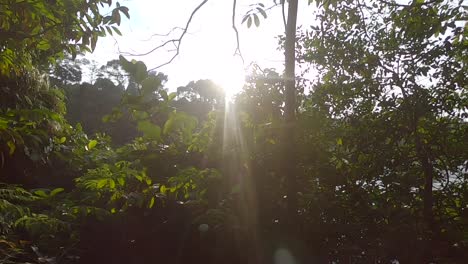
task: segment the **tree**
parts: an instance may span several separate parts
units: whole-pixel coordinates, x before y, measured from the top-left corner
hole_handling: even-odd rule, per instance
[[[283,138],[284,149],[283,168],[283,174],[286,178],[287,188],[288,212],[291,218],[291,226],[295,226],[297,211],[297,181],[296,168],[297,162],[295,158],[295,145],[294,136],[296,113],[296,78],[295,74],[296,56],[296,36],[298,4],[298,0],[290,0],[288,4],[288,13],[287,22],[285,26],[286,35],[284,49],[285,47],[285,94]]]
[[[129,19],[128,8],[116,3],[116,7],[112,9],[111,15],[104,15],[100,13],[99,7],[112,6],[112,0],[72,1],[57,0],[51,1],[41,1],[27,0],[23,1],[3,0],[0,3],[1,8],[0,15],[1,34],[0,45],[0,74],[7,75],[13,71],[17,72],[23,67],[29,67],[44,64],[54,63],[57,57],[64,57],[65,53],[71,54],[73,58],[80,53],[94,50],[99,37],[114,33],[121,34],[115,25],[120,25],[122,12]]]
[[[416,262],[426,263],[434,261],[433,253],[436,246],[436,237],[440,237],[439,229],[441,212],[436,213],[437,197],[442,200],[441,191],[437,191],[435,186],[440,184],[444,176],[450,178],[460,174],[459,168],[464,163],[456,157],[462,154],[449,146],[458,141],[441,143],[438,133],[428,132],[435,129],[451,138],[467,128],[464,119],[466,115],[466,76],[459,73],[467,71],[466,56],[466,28],[461,21],[466,22],[466,10],[460,7],[464,1],[411,1],[407,3],[380,1],[371,2],[329,1],[323,3],[317,15],[321,20],[319,25],[313,27],[304,38],[305,51],[301,57],[306,61],[312,62],[320,70],[320,78],[314,94],[321,97],[324,101],[319,107],[331,112],[331,116],[337,118],[346,118],[353,122],[360,120],[366,120],[375,125],[383,120],[387,120],[389,126],[397,126],[398,130],[376,128],[374,135],[381,131],[390,143],[397,139],[404,140],[404,148],[398,153],[389,154],[388,160],[400,160],[405,156],[415,164],[405,164],[407,170],[412,170],[417,176],[410,180],[401,175],[397,182],[413,181],[408,185],[420,191],[422,205],[418,205],[425,228],[422,234],[425,244],[417,249]],[[448,165],[447,160],[458,161],[454,167]],[[387,165],[396,171],[397,165]],[[444,154],[435,150],[445,148]],[[372,116],[371,120],[367,119],[366,115]]]

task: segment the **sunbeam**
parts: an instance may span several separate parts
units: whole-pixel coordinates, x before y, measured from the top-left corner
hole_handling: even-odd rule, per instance
[[[214,82],[221,86],[224,89],[226,101],[232,101],[234,95],[235,95],[241,91],[244,85],[245,81],[245,71],[243,66],[241,62],[234,58],[231,60],[216,68],[212,74],[212,78]]]
[[[252,263],[260,263],[262,258],[262,252],[259,235],[258,210],[258,206],[257,195],[250,163],[251,146],[247,145],[244,138],[235,103],[226,99],[226,104],[224,117],[223,148],[223,163],[230,182],[230,186],[236,186],[236,206],[239,213],[239,224],[244,231],[244,244],[247,240],[249,251],[248,255],[251,259]]]

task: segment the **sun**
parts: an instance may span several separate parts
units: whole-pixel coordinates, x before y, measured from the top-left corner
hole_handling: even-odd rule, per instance
[[[239,93],[243,89],[245,82],[245,77],[246,75],[244,67],[242,63],[234,59],[227,62],[228,63],[223,63],[224,65],[217,67],[212,74],[211,79],[217,84],[223,88],[225,93],[225,98],[227,101],[231,101],[235,95]]]

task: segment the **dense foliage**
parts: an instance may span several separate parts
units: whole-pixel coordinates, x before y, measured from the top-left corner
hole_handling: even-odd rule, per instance
[[[290,125],[284,122],[285,81],[282,74],[255,66],[245,88],[230,102],[225,100],[223,89],[209,80],[193,81],[173,92],[164,87],[168,77],[158,72],[149,72],[143,62],[121,57],[100,67],[82,59],[73,61],[74,54],[94,49],[98,37],[117,31],[121,12],[128,17],[128,9],[110,1],[20,1],[0,0],[0,204],[0,263],[237,263],[393,263],[463,263],[468,257],[468,47],[467,8],[462,1],[355,1],[341,0],[319,1],[316,6],[317,24],[298,34],[296,59],[304,74],[297,78],[297,120],[292,138],[286,142],[281,132]],[[287,177],[296,177],[297,212],[287,209]],[[285,173],[282,164],[284,144],[295,142],[293,171]],[[89,82],[82,82],[83,71],[91,67],[96,74]],[[312,68],[318,71],[316,80],[305,80],[306,72]],[[100,14],[99,4],[112,6],[109,16]]]

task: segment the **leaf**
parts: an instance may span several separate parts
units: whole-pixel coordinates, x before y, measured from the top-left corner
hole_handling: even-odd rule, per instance
[[[33,192],[35,193],[34,194],[38,196],[43,198],[47,198],[48,197],[47,193],[43,190],[37,190]]]
[[[123,6],[119,8],[120,11],[125,14],[125,15],[129,20],[130,18],[129,11],[130,10],[126,7]]]
[[[114,31],[115,32],[120,36],[122,36],[122,35],[121,31],[117,28],[118,27],[112,26],[112,28]]]
[[[120,26],[121,21],[121,17],[120,14],[117,9],[114,9],[112,13],[112,21],[118,25]]]
[[[104,115],[102,118],[102,122],[104,123],[108,123],[111,119],[111,116],[109,115]]]
[[[149,203],[148,207],[151,208],[153,207],[155,202],[155,198],[153,197],[152,197]]]
[[[148,77],[147,68],[145,64],[143,62],[139,61],[135,64],[135,78],[138,83],[142,82],[144,80]]]
[[[245,15],[242,20],[241,24],[243,24],[246,20],[247,22],[247,20],[250,16],[249,15]]]
[[[247,27],[250,28],[252,24],[252,18],[253,17],[249,16],[247,22]]]
[[[165,195],[167,191],[167,187],[164,185],[163,184],[160,188],[160,193]]]
[[[337,145],[341,145],[339,146],[343,145],[343,142],[341,138],[338,138],[337,141]]]
[[[100,189],[104,187],[107,183],[108,182],[107,179],[100,179],[97,183],[96,185],[98,189]]]
[[[90,142],[89,140],[88,146],[87,144],[88,150],[90,150],[96,146],[98,142],[95,140],[91,140]]]
[[[161,97],[166,101],[168,101],[168,96],[167,91],[163,90],[161,90],[160,93]]]
[[[173,129],[175,125],[176,121],[176,119],[175,115],[170,115],[169,119],[165,122],[164,126],[163,133],[166,134],[170,133]]]
[[[148,77],[142,81],[142,91],[143,95],[148,95],[154,93],[159,88],[161,84],[161,80],[158,77],[154,76],[150,76]]]
[[[9,154],[11,155],[15,152],[16,148],[16,146],[14,142],[10,140],[10,141],[7,142],[8,148],[9,146]]]
[[[63,192],[64,190],[64,188],[57,188],[55,189],[50,192],[50,196],[54,196],[58,194],[59,193]]]
[[[125,184],[125,180],[122,176],[121,178],[118,178],[117,180],[120,186],[124,186]]]
[[[175,92],[171,92],[173,93],[170,93],[168,97],[168,101],[172,101],[177,95],[177,93]]]
[[[258,27],[259,27],[260,23],[260,21],[258,17],[258,15],[255,14],[253,15],[254,17],[255,26]]]
[[[107,27],[107,25],[105,28],[110,35],[113,36],[113,33],[111,27]]]
[[[257,9],[262,16],[266,19],[267,17],[267,15],[264,9],[257,7]]]
[[[137,129],[142,132],[143,132],[144,136],[149,138],[159,140],[161,135],[161,129],[159,126],[155,125],[149,121],[147,120],[143,121],[138,122]]]
[[[61,137],[59,140],[60,145],[61,144],[65,142],[66,141],[66,137]]]
[[[146,178],[145,181],[148,186],[152,184],[152,180],[150,178]]]
[[[132,73],[133,71],[133,63],[132,63],[125,58],[124,56],[120,55],[119,56],[119,60],[120,64],[125,71],[129,73]]]
[[[109,179],[109,187],[112,189],[114,189],[116,185],[114,180],[113,179]]]
[[[46,40],[41,40],[36,46],[37,49],[45,51],[45,50],[49,50],[51,46],[50,45],[48,41]]]

